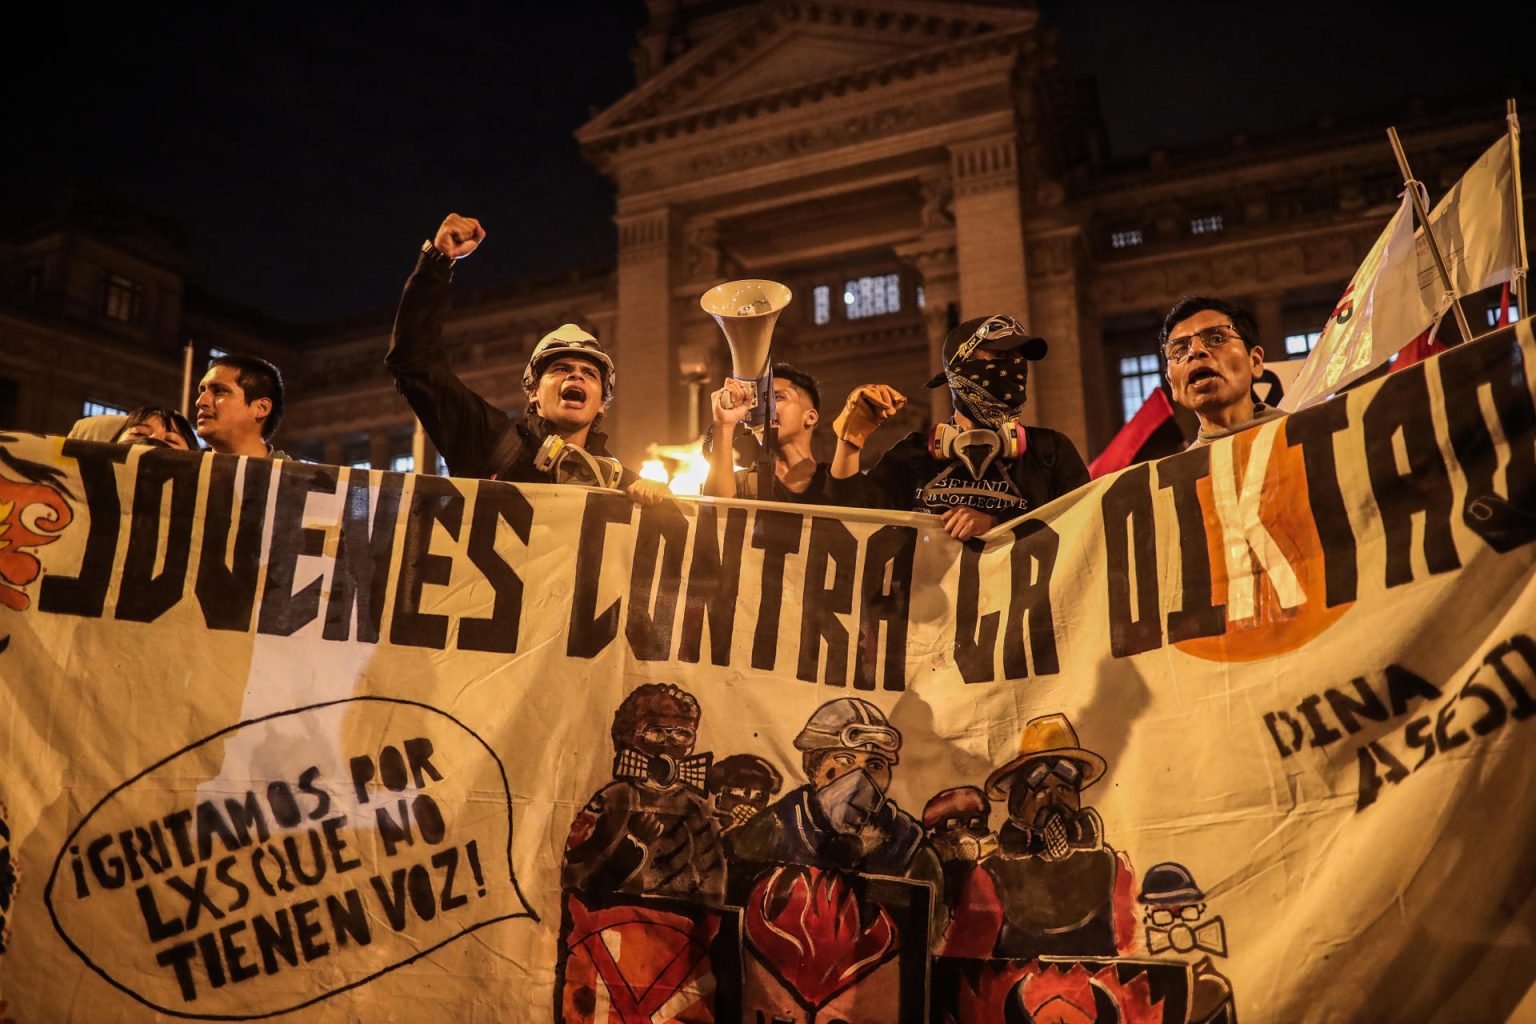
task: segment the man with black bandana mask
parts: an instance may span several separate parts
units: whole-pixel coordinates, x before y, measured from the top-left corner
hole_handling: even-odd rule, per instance
[[[905,398],[886,385],[865,385],[853,390],[833,427],[838,439],[827,493],[841,505],[941,513],[946,532],[962,542],[987,531],[1000,522],[1024,514],[1088,482],[1087,467],[1069,438],[1049,428],[1024,426],[1020,419],[1027,396],[1028,363],[1043,358],[1048,347],[1044,339],[1030,336],[1012,316],[1000,315],[969,320],[952,330],[944,341],[945,365],[927,386],[951,388],[954,408],[953,420],[936,425],[927,435],[915,432],[898,441],[868,473],[859,473],[859,453],[872,432],[904,406]]]

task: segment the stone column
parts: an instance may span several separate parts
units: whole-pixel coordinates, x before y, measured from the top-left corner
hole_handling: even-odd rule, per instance
[[[1026,289],[1026,273],[1015,135],[1010,133],[950,146],[951,172],[954,185],[953,210],[961,319],[1006,312],[1027,321],[1029,314]]]
[[[943,342],[950,325],[949,307],[959,301],[959,279],[957,271],[955,236],[953,231],[941,228],[925,234],[912,242],[895,246],[896,255],[921,273],[924,296],[923,319],[928,342],[928,372],[936,373],[943,363]],[[948,388],[936,388],[927,391],[930,424],[947,420],[952,412],[951,397]],[[917,401],[919,396],[909,396]]]
[[[392,439],[385,424],[377,424],[370,428],[369,436],[370,444],[370,465],[372,469],[388,470],[394,455]]]
[[[664,209],[621,215],[617,218],[619,241],[616,330],[612,352],[618,371],[614,402],[606,423],[615,454],[627,465],[637,467],[649,443],[674,443],[681,428],[682,390],[677,363],[677,325],[674,321],[671,295],[674,218],[670,210]]]
[[[1285,352],[1281,294],[1277,292],[1255,293],[1251,298],[1252,306],[1266,360],[1282,361],[1287,358]]]
[[[1090,340],[1092,325],[1085,322],[1080,230],[1069,225],[1032,237],[1029,243],[1029,329],[1047,339],[1051,348],[1044,361],[1031,365],[1026,421],[1064,432],[1087,458],[1091,431],[1089,425],[1103,416],[1104,369],[1101,344]]]

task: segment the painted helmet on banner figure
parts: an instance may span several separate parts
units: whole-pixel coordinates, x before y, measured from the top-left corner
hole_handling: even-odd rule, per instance
[[[882,711],[871,702],[857,698],[840,698],[822,705],[813,713],[793,742],[797,750],[808,752],[829,749],[841,749],[881,754],[895,765],[902,742],[901,733],[892,726]]]

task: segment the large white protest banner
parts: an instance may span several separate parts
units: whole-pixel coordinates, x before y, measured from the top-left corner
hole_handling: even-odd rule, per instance
[[[955,544],[923,517],[810,507],[692,502],[639,511],[617,493],[414,476],[8,435],[0,436],[0,938],[0,1017],[16,1024],[190,1020],[486,1022],[1504,1021],[1536,977],[1536,776],[1531,755],[1536,703],[1536,348],[1526,323],[1282,420],[1099,480],[975,544]]]

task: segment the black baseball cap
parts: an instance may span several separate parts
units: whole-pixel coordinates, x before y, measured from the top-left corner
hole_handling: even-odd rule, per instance
[[[1004,314],[979,317],[966,321],[949,331],[943,342],[943,367],[937,375],[927,383],[927,387],[935,388],[947,385],[945,369],[957,361],[957,356],[963,359],[978,347],[995,352],[1008,352],[1020,348],[1025,359],[1035,361],[1044,358],[1048,350],[1048,343],[1041,337],[1030,335],[1014,317]]]

